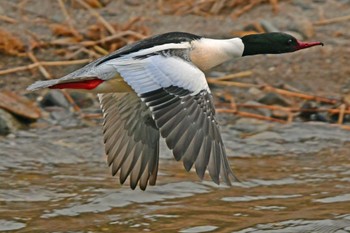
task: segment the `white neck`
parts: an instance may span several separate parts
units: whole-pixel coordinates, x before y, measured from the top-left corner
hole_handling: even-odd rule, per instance
[[[196,66],[202,70],[207,70],[229,60],[242,56],[244,49],[244,44],[240,38],[224,39],[216,39],[202,38],[202,39],[191,42],[193,49],[190,53],[191,60]]]

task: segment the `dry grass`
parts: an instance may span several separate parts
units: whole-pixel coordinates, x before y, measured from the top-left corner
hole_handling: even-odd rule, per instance
[[[182,1],[172,0],[158,0],[158,5],[161,11],[165,14],[174,14],[176,15],[193,14],[205,16],[224,14],[229,15],[233,18],[241,16],[242,14],[246,13],[255,7],[262,4],[270,4],[274,12],[278,12],[278,0],[186,0]]]

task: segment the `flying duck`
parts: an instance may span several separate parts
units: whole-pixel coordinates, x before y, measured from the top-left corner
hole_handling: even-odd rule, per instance
[[[111,168],[113,177],[118,171],[121,185],[130,177],[130,187],[134,189],[138,186],[144,191],[148,185],[155,185],[158,171],[159,151],[159,143],[160,137],[164,138],[167,146],[172,152],[176,160],[182,160],[184,167],[188,171],[194,166],[197,174],[202,180],[207,169],[212,180],[219,185],[221,179],[228,185],[236,179],[230,167],[226,154],[224,145],[215,116],[215,110],[212,96],[205,77],[204,71],[234,58],[259,54],[278,54],[291,52],[323,44],[319,42],[301,42],[290,35],[282,33],[268,33],[247,35],[240,38],[222,39],[211,39],[184,32],[170,32],[145,39],[124,47],[106,56],[102,57],[71,73],[59,79],[43,81],[37,81],[26,89],[33,91],[43,88],[60,89],[82,89],[97,93],[103,113],[104,120],[103,127],[104,141],[108,164]]]

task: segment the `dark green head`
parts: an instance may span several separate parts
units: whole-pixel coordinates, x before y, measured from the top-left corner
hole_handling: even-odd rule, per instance
[[[246,56],[260,54],[273,54],[288,53],[318,45],[324,45],[320,42],[301,42],[292,36],[285,33],[274,32],[272,33],[267,33],[247,35],[241,38],[244,45],[244,51],[242,56]]]

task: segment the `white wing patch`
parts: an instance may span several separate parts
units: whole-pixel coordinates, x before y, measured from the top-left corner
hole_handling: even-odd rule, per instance
[[[128,59],[122,58],[111,61],[106,64],[113,66],[116,70],[135,91],[139,95],[156,90],[172,86],[176,86],[190,91],[193,96],[204,90],[210,91],[203,72],[189,62],[177,57],[167,57],[160,55],[155,55],[141,59]]]

